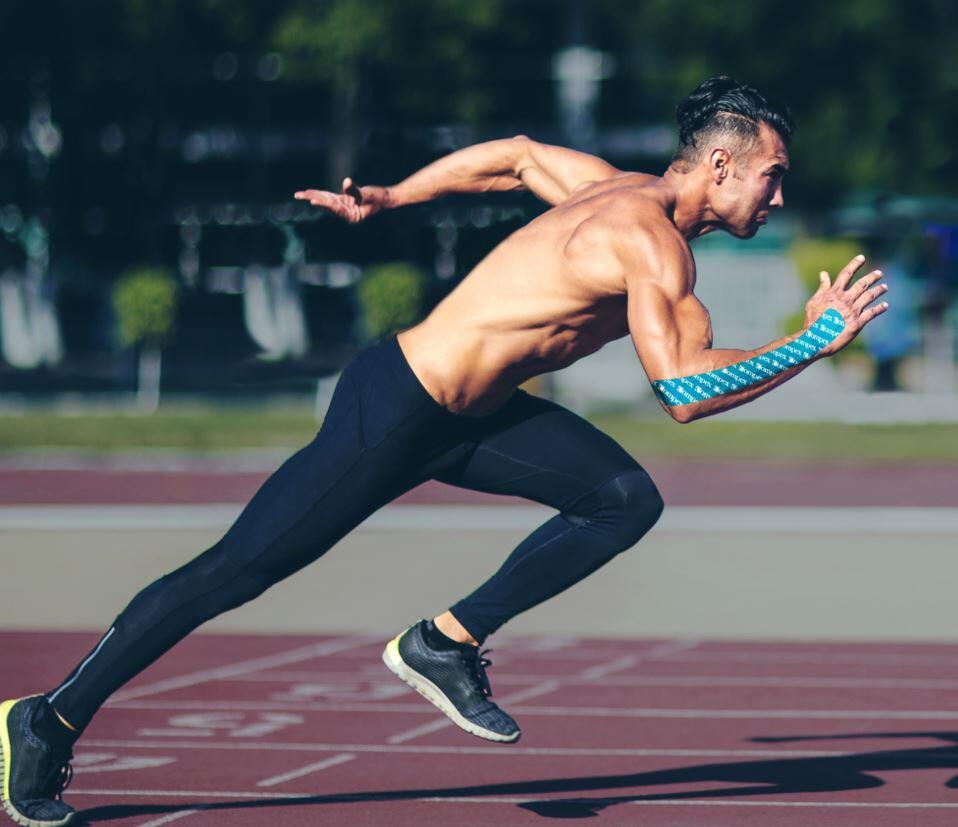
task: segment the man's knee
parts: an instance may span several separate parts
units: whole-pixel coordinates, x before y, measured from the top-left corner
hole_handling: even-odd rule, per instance
[[[655,484],[644,470],[638,469],[621,474],[608,482],[599,490],[603,513],[609,521],[622,550],[632,547],[654,526],[664,510],[664,502]]]

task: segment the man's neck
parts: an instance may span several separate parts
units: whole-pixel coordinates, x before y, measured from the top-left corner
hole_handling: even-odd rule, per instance
[[[711,211],[706,194],[707,182],[693,173],[680,173],[670,166],[663,175],[663,180],[671,190],[671,215],[673,223],[688,241],[720,228],[717,216]]]

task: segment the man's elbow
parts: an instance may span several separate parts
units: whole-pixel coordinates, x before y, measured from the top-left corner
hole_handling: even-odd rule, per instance
[[[680,424],[688,424],[701,416],[694,409],[694,405],[689,404],[670,407],[667,410],[674,420]]]
[[[522,133],[509,139],[514,169],[517,175],[521,174],[522,170],[530,165],[532,161],[531,156],[533,147],[535,143],[532,139]]]

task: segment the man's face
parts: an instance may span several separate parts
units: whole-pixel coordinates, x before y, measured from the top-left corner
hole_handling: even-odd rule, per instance
[[[731,234],[740,238],[752,238],[766,222],[771,209],[783,206],[782,180],[789,163],[787,150],[779,134],[765,123],[761,123],[758,140],[744,156],[732,157],[728,163],[728,171],[719,184],[713,188],[712,207],[721,220],[724,228]]]

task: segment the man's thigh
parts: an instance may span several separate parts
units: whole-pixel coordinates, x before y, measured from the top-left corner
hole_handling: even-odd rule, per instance
[[[602,484],[622,474],[642,470],[640,465],[617,442],[584,419],[558,404],[519,391],[500,411],[477,422],[468,450],[457,463],[435,475],[437,480],[469,489],[524,497],[572,513]]]

